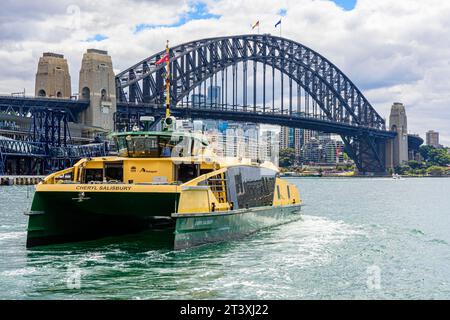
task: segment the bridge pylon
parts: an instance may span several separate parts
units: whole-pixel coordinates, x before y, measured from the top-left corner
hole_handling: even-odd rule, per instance
[[[44,53],[42,57],[40,58],[36,75],[35,88],[35,95],[38,97],[63,98],[71,98],[71,78],[67,61],[63,55],[54,53]]]
[[[80,120],[85,125],[102,128],[108,131],[114,130],[114,123],[113,118],[117,109],[116,98],[116,90],[115,77],[111,58],[106,51],[93,49],[88,49],[83,58],[80,72],[79,87],[80,100],[90,100],[90,107],[83,113]]]
[[[402,103],[394,103],[391,108],[391,111],[389,121],[389,126],[390,130],[396,132],[397,136],[393,139],[388,141],[386,148],[386,158],[387,168],[393,169],[398,166],[408,161],[408,140],[407,123],[407,119],[405,107]]]

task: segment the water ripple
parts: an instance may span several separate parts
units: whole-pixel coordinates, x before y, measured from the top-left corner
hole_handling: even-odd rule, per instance
[[[306,204],[302,220],[275,228],[265,230],[242,240],[210,245],[182,251],[173,251],[163,248],[151,248],[140,235],[118,238],[112,238],[80,244],[70,244],[30,250],[25,250],[26,218],[23,214],[30,205],[32,193],[26,187],[0,188],[0,295],[0,299],[205,299],[441,299],[450,299],[450,249],[450,220],[448,216],[450,179],[406,179],[400,183],[393,183],[391,179],[293,179],[299,186]],[[368,288],[367,283],[370,270],[380,270],[381,286],[375,290]],[[70,288],[67,281],[73,273],[80,272],[80,288]],[[424,206],[423,197],[430,198]]]

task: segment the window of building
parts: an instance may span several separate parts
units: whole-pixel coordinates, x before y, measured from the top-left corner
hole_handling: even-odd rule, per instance
[[[90,89],[88,87],[84,87],[82,90],[81,97],[82,100],[90,100]]]

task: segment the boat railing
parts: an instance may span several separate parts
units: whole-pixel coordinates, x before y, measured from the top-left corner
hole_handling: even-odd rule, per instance
[[[228,168],[224,168],[203,175],[182,185],[182,192],[189,192],[204,191],[209,192],[210,196],[208,200],[210,204],[211,212],[220,211],[226,211],[230,210],[230,205],[228,202],[226,187],[226,182],[225,175]]]
[[[44,179],[43,184],[49,184],[64,183],[68,181],[72,181],[73,177],[73,169],[72,167],[61,171],[56,172],[50,175]]]

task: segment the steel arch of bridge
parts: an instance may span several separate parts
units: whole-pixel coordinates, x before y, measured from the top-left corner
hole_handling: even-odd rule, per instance
[[[323,56],[298,42],[265,34],[266,35],[245,35],[205,39],[182,44],[172,48],[170,52],[172,90],[171,95],[173,106],[177,105],[197,87],[229,67],[249,61],[263,64],[264,80],[267,66],[280,72],[296,83],[317,103],[325,120],[337,124],[350,125],[364,130],[359,133],[341,133],[350,154],[356,162],[360,171],[369,172],[385,171],[384,146],[386,140],[385,121],[376,111],[360,91],[341,70]],[[119,103],[130,105],[162,104],[164,100],[164,66],[155,64],[165,52],[161,51],[122,72],[116,76],[116,86]],[[300,114],[290,106],[284,109],[281,102],[281,109],[266,107],[265,83],[263,89],[263,109],[257,107],[255,97],[252,105],[246,104],[243,110],[274,117],[280,115],[292,118],[308,118],[307,114]],[[233,101],[233,105],[223,104],[219,106],[222,112],[233,112],[240,111]],[[254,98],[256,95],[256,86],[253,86]],[[256,78],[256,67],[254,67],[254,81]],[[205,109],[214,107],[205,105]]]
[[[299,43],[283,38],[266,35],[244,35],[238,36],[206,39],[183,44],[171,49],[172,90],[171,94],[174,104],[178,103],[198,85],[226,68],[243,61],[256,61],[275,68],[289,77],[300,85],[318,104],[329,119],[337,122],[354,123],[359,125],[381,130],[385,129],[385,122],[359,90],[342,71],[321,55]],[[119,99],[121,102],[154,103],[162,102],[164,97],[163,73],[165,69],[163,65],[156,66],[156,61],[165,53],[162,51],[118,74],[116,78]],[[128,97],[124,94],[128,87]]]

